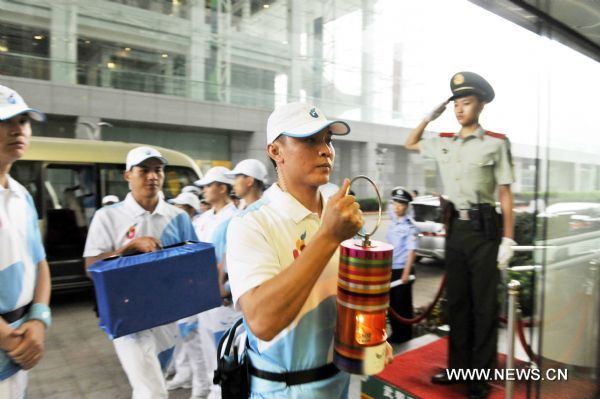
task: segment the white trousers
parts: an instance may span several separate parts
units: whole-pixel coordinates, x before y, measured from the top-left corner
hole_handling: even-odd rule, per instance
[[[132,399],[168,399],[168,393],[162,368],[158,356],[162,352],[173,347],[177,336],[175,324],[170,324],[113,339],[113,343],[118,357],[132,388]]]
[[[28,372],[24,370],[21,370],[16,373],[7,379],[0,381],[0,398],[15,399],[24,399],[27,387],[28,379]]]

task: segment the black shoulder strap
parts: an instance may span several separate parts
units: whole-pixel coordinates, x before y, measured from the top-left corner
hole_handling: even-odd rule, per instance
[[[243,322],[243,317],[241,317],[235,321],[233,325],[224,333],[220,340],[217,353],[217,358],[221,357],[222,350],[224,345],[226,345],[224,354],[229,354],[231,350],[231,346],[232,346],[235,339],[235,334],[237,329]]]

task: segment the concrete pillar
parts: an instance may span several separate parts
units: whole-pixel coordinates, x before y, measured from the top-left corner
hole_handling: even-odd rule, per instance
[[[288,81],[288,102],[297,101],[300,99],[300,92],[302,88],[302,69],[301,46],[301,35],[305,33],[304,14],[304,4],[302,0],[288,0],[287,7],[287,19],[288,43],[290,51],[291,63]]]
[[[576,161],[573,165],[573,178],[574,184],[573,184],[575,192],[576,191],[585,191],[590,189],[586,186],[586,181],[582,179],[582,175],[587,165],[577,162]]]
[[[101,53],[102,52],[101,56],[100,69],[99,74],[100,72],[100,87],[112,87],[112,71],[108,65],[112,62],[111,55],[110,51],[102,47]]]
[[[50,57],[52,61],[50,70],[51,80],[55,82],[73,84],[77,84],[77,0],[57,0],[51,2],[50,41]]]
[[[242,10],[242,25],[246,26],[245,25],[248,21],[251,15],[251,4],[250,0],[241,0],[242,6],[241,4]]]
[[[378,186],[381,190],[380,183],[382,174],[381,165],[378,165],[378,161],[380,157],[378,153],[379,149],[377,143],[374,141],[369,141],[363,148],[364,153],[361,158],[362,162],[362,173],[372,179]],[[363,197],[367,196],[372,197],[375,195],[369,186],[362,184],[357,187],[356,193],[359,197]]]
[[[323,16],[312,20],[313,28],[312,51],[312,71],[313,69],[311,95],[315,98],[322,98],[323,74],[323,32],[324,28],[323,21]]]
[[[372,52],[375,44],[374,29],[374,1],[370,0],[362,0],[362,31],[361,66],[361,117],[362,121],[367,121],[372,122],[373,116],[372,112],[373,106],[374,74],[374,58]]]
[[[316,8],[313,0],[306,0],[303,2],[304,6],[304,16],[303,20],[304,24],[304,30],[306,37],[305,59],[303,60],[302,67],[306,69],[315,64],[310,65],[308,59],[310,57],[314,57],[315,51],[315,47],[321,46],[321,40],[315,40],[315,24]],[[310,102],[315,103],[314,98],[319,98],[315,94],[314,90],[315,86],[314,81],[314,76],[315,70],[313,69],[313,73],[308,81],[313,82],[310,87],[307,81],[304,85],[306,92]]]
[[[208,30],[205,23],[205,0],[192,0],[190,6],[190,20],[191,24],[190,41],[190,45],[187,57],[187,68],[188,78],[191,82],[189,86],[189,97],[196,99],[204,99],[205,95],[205,69],[206,39]]]
[[[406,184],[408,189],[417,189],[420,193],[424,193],[426,188],[424,170],[424,165],[425,163],[423,158],[419,153],[408,152],[404,163],[402,167],[405,168],[407,177],[406,180]]]
[[[174,67],[173,57],[168,57],[170,58],[162,59],[162,64],[164,65],[163,76],[164,81],[163,90],[163,94],[172,95],[177,95],[180,93],[175,93],[175,79],[173,75]]]
[[[232,0],[216,0],[217,7],[216,12],[217,16],[216,21],[217,48],[216,57],[216,80],[218,87],[218,91],[217,96],[219,101],[229,103],[231,96],[231,24],[232,18],[231,14],[232,8]]]

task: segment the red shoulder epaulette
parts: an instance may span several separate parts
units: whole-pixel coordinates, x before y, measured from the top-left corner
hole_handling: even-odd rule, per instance
[[[497,133],[489,131],[487,131],[486,130],[485,135],[489,135],[488,136],[500,139],[506,139],[507,137],[505,134]]]
[[[451,138],[455,136],[455,133],[439,133],[439,137],[444,137]]]

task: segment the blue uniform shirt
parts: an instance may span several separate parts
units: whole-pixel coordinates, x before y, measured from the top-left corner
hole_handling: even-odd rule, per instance
[[[233,299],[235,304],[248,291],[270,280],[288,268],[317,234],[322,221],[319,215],[308,210],[290,194],[282,190],[275,184],[264,193],[263,198],[233,218],[227,230],[227,244],[226,253]],[[330,259],[315,283],[303,306],[293,321],[269,341],[260,340],[248,327],[248,356],[255,367],[262,370],[278,373],[306,370],[332,363],[336,314],[337,279],[340,253],[336,252]],[[349,375],[341,371],[332,377],[310,383],[288,386],[283,382],[271,381],[251,376],[251,399],[337,399],[348,398]]]
[[[33,299],[37,280],[38,264],[46,258],[38,225],[37,213],[32,198],[25,188],[9,176],[8,181],[8,188],[0,187],[0,314],[9,312],[30,303]],[[4,352],[0,350],[0,381],[8,378],[17,372],[20,368],[16,363],[12,362]],[[12,323],[10,327],[17,328],[26,320],[23,318]]]
[[[392,220],[386,238],[387,242],[393,246],[393,269],[403,269],[408,259],[409,252],[416,249],[418,230],[413,224],[407,216],[399,218],[394,214],[390,212]]]

